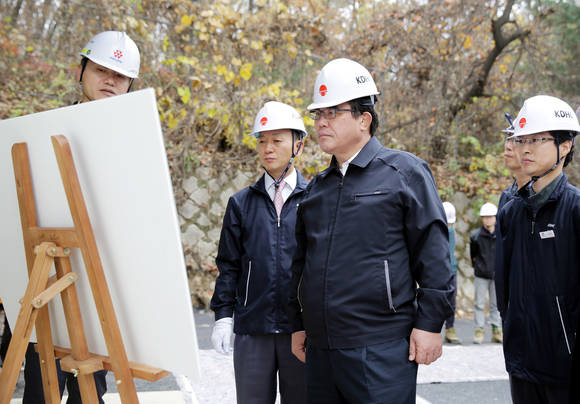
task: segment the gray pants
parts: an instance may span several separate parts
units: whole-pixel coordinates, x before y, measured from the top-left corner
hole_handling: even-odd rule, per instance
[[[306,384],[306,366],[291,353],[291,334],[273,334],[260,336],[244,335],[236,335],[234,341],[234,365],[237,401],[238,404],[274,404],[276,399],[277,375],[279,380],[279,386],[282,404],[303,404],[307,403]]]
[[[489,291],[489,301],[490,323],[494,326],[501,328],[500,314],[497,308],[497,301],[494,280],[477,277],[474,278],[475,295],[475,301],[474,314],[475,326],[478,328],[483,328],[485,324],[485,314],[484,312],[486,299]]]

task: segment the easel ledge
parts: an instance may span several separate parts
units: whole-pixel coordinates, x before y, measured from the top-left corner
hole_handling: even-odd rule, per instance
[[[169,375],[168,371],[146,365],[133,362],[129,362],[129,365],[133,378],[137,378],[151,382],[155,382]],[[112,372],[113,368],[109,357],[90,353],[91,357],[99,359],[103,364],[103,368]],[[54,347],[56,357],[60,359],[72,354],[72,350],[68,348],[56,347]]]

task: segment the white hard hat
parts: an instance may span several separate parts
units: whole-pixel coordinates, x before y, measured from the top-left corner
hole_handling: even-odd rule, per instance
[[[514,132],[513,137],[523,136],[538,133],[549,131],[567,131],[580,132],[580,125],[577,117],[573,109],[565,102],[555,97],[544,95],[539,95],[527,99],[514,122]]]
[[[309,110],[335,106],[348,101],[367,96],[372,97],[372,103],[374,106],[374,100],[379,93],[372,77],[368,70],[360,64],[354,61],[343,58],[339,58],[331,61],[325,65],[319,73],[316,80],[313,93],[313,103],[306,108]]]
[[[456,222],[456,210],[453,204],[449,202],[443,202],[443,205],[445,212],[448,224],[452,224]]]
[[[497,212],[497,206],[491,203],[485,203],[480,209],[480,216],[496,216]]]
[[[299,113],[292,106],[276,101],[270,101],[265,103],[256,116],[254,123],[252,134],[253,136],[258,137],[261,132],[272,130],[285,129],[293,129],[302,133],[304,137],[308,136],[302,119]]]
[[[132,78],[138,77],[140,65],[140,56],[138,48],[134,41],[124,32],[114,31],[105,31],[94,36],[85,46],[81,51],[80,55],[89,59],[95,63],[115,71],[125,76]]]

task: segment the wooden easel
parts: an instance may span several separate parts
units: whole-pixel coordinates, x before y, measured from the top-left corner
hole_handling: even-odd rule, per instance
[[[139,403],[133,377],[137,377],[150,381],[156,381],[168,375],[167,371],[128,361],[119,327],[75,167],[70,146],[66,137],[60,135],[51,137],[73,222],[74,228],[38,228],[27,147],[26,143],[13,144],[12,154],[29,277],[29,282],[21,306],[0,378],[0,404],[9,404],[14,391],[34,324],[36,328],[44,391],[46,404],[57,404],[61,402],[58,384],[55,357],[61,357],[61,369],[74,374],[78,379],[82,401],[86,404],[98,404],[93,372],[103,369],[112,370],[115,375],[118,391],[123,404]],[[73,247],[81,251],[108,352],[108,357],[92,354],[88,350],[77,294],[74,283],[78,277],[72,270],[70,259]],[[60,293],[71,345],[71,350],[54,347],[47,303]],[[49,277],[53,263],[57,274]]]

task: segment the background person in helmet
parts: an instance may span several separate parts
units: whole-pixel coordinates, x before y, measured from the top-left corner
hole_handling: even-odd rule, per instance
[[[489,304],[490,322],[492,326],[492,342],[502,343],[502,333],[499,313],[497,307],[497,302],[494,279],[494,267],[496,238],[495,231],[497,209],[495,205],[491,203],[485,203],[480,209],[480,215],[482,222],[482,226],[471,233],[470,238],[470,254],[475,276],[474,281],[475,294],[474,309],[475,333],[473,341],[476,345],[483,342],[485,333],[484,329],[485,321],[485,304],[489,293]]]
[[[308,108],[314,121],[321,150],[333,155],[330,166],[311,181],[298,211],[296,227],[297,247],[292,269],[293,275],[288,309],[293,330],[292,342],[295,355],[306,362],[309,403],[415,403],[417,363],[429,364],[441,355],[442,345],[441,330],[445,319],[452,314],[450,299],[452,292],[448,236],[445,214],[431,172],[425,162],[409,153],[383,148],[374,136],[379,123],[374,107],[378,91],[368,70],[353,60],[335,59],[323,67],[316,80],[313,103]]]
[[[80,52],[81,60],[75,74],[81,86],[82,93],[80,102],[92,101],[128,92],[134,79],[138,76],[139,71],[140,59],[138,48],[131,38],[124,32],[112,31],[105,31],[94,36]],[[44,397],[39,359],[39,355],[35,350],[34,344],[29,344],[26,354],[24,373],[25,385],[22,404],[44,404]],[[77,379],[71,374],[60,370],[59,360],[57,366],[60,392],[62,397],[65,383],[68,391],[68,397],[67,404],[81,404],[81,398]],[[104,403],[102,396],[108,391],[105,378],[107,372],[103,370],[94,373],[96,388],[100,403]]]
[[[260,161],[265,171],[258,181],[232,196],[226,208],[216,261],[219,271],[211,304],[216,320],[211,339],[216,351],[229,354],[232,334],[232,322],[235,336],[233,349],[237,402],[251,404],[273,404],[276,399],[276,378],[278,377],[282,403],[295,404],[306,404],[305,366],[291,354],[291,330],[285,309],[291,275],[291,261],[296,247],[295,234],[296,211],[308,182],[293,167],[294,158],[301,154],[306,133],[302,119],[295,109],[283,103],[272,101],[266,103],[256,116],[253,131],[258,141],[257,148]]]
[[[512,184],[502,192],[498,204],[498,210],[502,208],[504,204],[516,194],[517,190],[527,183],[531,179],[523,171],[519,159],[516,154],[513,135],[514,131],[513,123],[510,114],[505,114],[511,126],[501,131],[505,134],[504,145],[504,165],[510,172],[514,180]]]
[[[457,335],[454,326],[456,303],[457,279],[457,268],[458,264],[455,255],[455,248],[456,244],[455,237],[455,230],[453,226],[456,221],[456,210],[452,203],[448,202],[443,202],[443,205],[447,219],[449,238],[449,244],[450,262],[452,274],[452,283],[454,290],[450,300],[453,312],[445,321],[445,341],[454,344],[461,344],[461,341]]]
[[[578,119],[569,105],[556,97],[541,95],[526,100],[515,121],[513,138],[517,155],[521,163],[523,172],[531,178],[501,210],[498,216],[498,242],[496,248],[496,279],[498,306],[503,321],[505,362],[510,378],[512,399],[515,404],[554,403],[568,403],[570,386],[579,382],[571,379],[572,358],[578,348],[575,344],[580,312],[580,190],[569,184],[562,169],[571,161],[575,136],[580,130]]]

